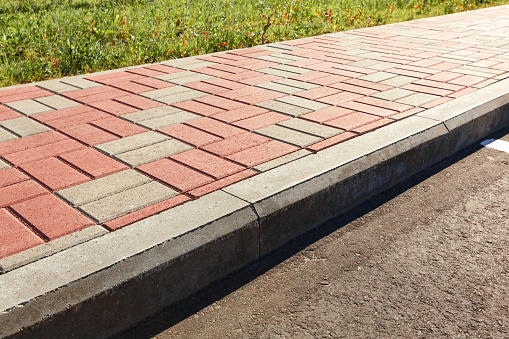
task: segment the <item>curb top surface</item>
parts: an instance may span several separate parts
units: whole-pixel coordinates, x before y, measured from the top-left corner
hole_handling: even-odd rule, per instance
[[[306,179],[305,169],[312,169],[316,159],[328,159],[338,144],[353,145],[352,156],[382,146],[389,139],[404,137],[405,129],[415,125],[430,128],[465,111],[474,109],[480,100],[495,99],[506,91],[509,74],[509,6],[487,9],[320,36],[111,71],[0,89],[0,267],[5,271],[11,262],[27,263],[26,257],[41,258],[36,249],[49,248],[59,238],[59,249],[90,239],[91,231],[81,238],[82,231],[93,227],[95,235],[103,235],[184,204],[189,204],[212,192],[224,189],[213,196],[233,195],[250,202]],[[289,176],[287,168],[272,169],[293,162],[295,171]],[[168,230],[176,237],[190,229]],[[327,165],[319,162],[315,171],[323,171]],[[142,227],[143,221],[130,227]]]

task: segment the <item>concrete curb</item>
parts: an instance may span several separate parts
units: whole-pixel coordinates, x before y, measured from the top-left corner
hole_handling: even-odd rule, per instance
[[[205,287],[212,282],[242,267],[328,219],[346,211],[416,173],[509,124],[509,80],[503,80],[473,93],[359,137],[286,164],[113,232],[99,236],[0,275],[0,337],[14,335],[20,337],[106,337],[122,330]]]

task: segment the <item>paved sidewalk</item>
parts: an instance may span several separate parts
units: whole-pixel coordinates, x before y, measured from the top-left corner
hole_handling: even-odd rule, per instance
[[[509,78],[509,6],[326,35],[87,75],[47,81],[29,85],[0,89],[0,246],[0,271],[7,272],[54,253],[115,231],[157,214],[191,202],[235,183],[325,150],[378,129],[384,132],[387,125],[408,126],[408,118],[461,97],[470,97],[475,92]]]

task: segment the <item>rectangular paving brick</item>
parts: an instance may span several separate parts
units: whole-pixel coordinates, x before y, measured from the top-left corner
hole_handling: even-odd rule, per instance
[[[24,181],[29,180],[29,177],[28,177],[17,169],[10,167],[6,167],[8,168],[0,169],[0,188],[3,187],[18,183]]]
[[[244,167],[199,149],[194,149],[172,156],[172,159],[198,170],[211,176],[217,180],[241,171],[245,169]]]
[[[6,169],[11,167],[5,162],[1,160],[0,161],[0,170]]]
[[[310,100],[314,100],[341,92],[340,90],[334,88],[328,87],[320,87],[294,94],[297,96],[305,98]]]
[[[43,194],[47,194],[48,192],[45,188],[33,180],[27,180],[10,185],[0,188],[0,208],[8,206]]]
[[[297,151],[283,156],[267,162],[261,164],[254,167],[253,168],[258,171],[263,172],[277,167],[288,163],[301,158],[310,154],[311,154],[311,152],[307,150],[303,149]]]
[[[394,102],[386,100],[376,98],[372,97],[362,97],[364,98],[357,99],[356,102],[363,103],[388,109],[399,112],[401,112],[414,108],[410,105],[404,104],[398,102]]]
[[[90,180],[90,178],[63,162],[58,159],[53,157],[49,157],[38,161],[22,165],[21,169],[47,187],[52,191],[54,191],[62,189],[85,182]]]
[[[285,155],[298,150],[300,148],[280,141],[275,140],[271,140],[271,141],[237,152],[230,155],[226,158],[228,159],[249,167],[252,167]]]
[[[340,106],[344,108],[350,109],[356,111],[367,113],[380,116],[382,117],[386,117],[397,114],[399,112],[397,111],[396,111],[363,103],[359,102],[352,101],[350,102],[341,103]]]
[[[150,87],[153,89],[161,89],[175,86],[175,85],[165,81],[157,79],[151,78],[141,78],[139,79],[133,80],[130,82]]]
[[[207,151],[218,155],[222,157],[253,147],[266,142],[268,142],[272,139],[256,134],[252,133],[243,133],[229,138],[206,145],[201,148]]]
[[[214,115],[214,119],[220,120],[226,123],[230,123],[244,119],[252,117],[268,112],[268,110],[260,107],[245,105],[243,107],[231,110],[225,111],[221,113]]]
[[[214,96],[212,95],[210,96],[202,97],[195,100],[202,103],[217,107],[226,110],[231,110],[243,107],[247,106],[246,105],[242,103],[229,99],[218,96]]]
[[[353,132],[345,132],[335,136],[319,142],[309,146],[305,149],[312,151],[313,152],[317,152],[326,148],[333,146],[350,139],[354,137],[358,136],[358,134]]]
[[[44,105],[56,110],[72,107],[81,105],[81,104],[75,101],[71,100],[59,95],[55,95],[51,96],[48,96],[36,99],[34,100]]]
[[[95,223],[50,193],[35,198],[21,202],[12,206],[12,209],[32,226],[45,236],[48,240],[52,240],[88,227],[94,225]]]
[[[66,137],[61,134],[57,132],[48,132],[19,139],[4,142],[0,143],[0,156],[3,156],[12,153],[23,151],[32,148],[61,141],[67,139]]]
[[[268,83],[263,83],[256,86],[266,89],[283,93],[288,94],[293,94],[298,93],[303,91],[303,89],[295,87],[277,83],[273,82],[266,82]]]
[[[0,210],[0,228],[0,242],[3,246],[0,246],[0,259],[36,246],[44,243],[44,241],[25,225],[22,223],[8,211],[2,207]]]
[[[59,157],[66,162],[94,179],[98,178],[124,170],[128,168],[127,166],[96,150],[91,148],[86,148],[60,155]]]
[[[182,192],[185,192],[214,181],[214,178],[169,159],[165,158],[140,166],[138,169],[143,172],[160,181],[173,187]]]
[[[309,113],[301,116],[300,118],[308,120],[319,123],[323,123],[326,121],[334,119],[342,116],[348,114],[352,113],[355,111],[345,108],[332,106],[327,108]]]
[[[76,77],[72,77],[70,78],[66,78],[61,80],[61,82],[82,89],[92,88],[101,86],[101,85],[92,81],[87,80],[83,78]]]
[[[192,147],[180,141],[173,139],[167,140],[121,153],[115,155],[116,158],[132,167],[134,167],[157,160],[192,149]]]
[[[68,136],[81,142],[87,145],[92,146],[100,144],[119,139],[119,136],[113,134],[103,130],[99,128],[89,124],[82,124],[78,125],[74,125],[69,127],[63,128],[60,131]]]
[[[352,130],[353,132],[361,134],[369,132],[389,124],[393,123],[395,120],[385,118],[376,121],[356,128]]]
[[[44,123],[56,129],[60,129],[71,126],[89,123],[94,121],[103,119],[111,117],[111,115],[107,113],[96,110],[92,110],[87,112],[66,117],[58,119],[53,119]]]
[[[338,118],[325,122],[325,124],[331,126],[336,127],[342,129],[346,131],[351,131],[356,128],[373,122],[381,119],[381,117],[375,115],[359,112],[353,112],[355,113],[348,114]]]
[[[242,171],[205,185],[192,190],[187,192],[190,195],[196,198],[204,195],[227,186],[239,181],[243,180],[258,174],[258,172],[248,169]]]
[[[115,230],[135,222],[166,210],[179,205],[188,201],[192,199],[184,195],[180,194],[170,198],[151,205],[129,213],[117,218],[111,220],[104,223],[104,225],[110,230]]]
[[[77,90],[80,88],[73,86],[69,85],[65,83],[58,79],[54,80],[50,80],[39,83],[37,86],[55,93],[63,93]]]
[[[152,181],[114,194],[80,206],[79,209],[88,215],[98,223],[103,223],[140,209],[146,207],[177,195],[176,191],[155,181]]]
[[[318,124],[319,123],[312,122],[297,118],[292,119],[288,120],[278,123],[279,126],[283,126],[291,129],[309,134],[319,137],[324,138],[328,138],[341,133],[342,131],[338,129]]]
[[[77,106],[69,108],[59,110],[55,110],[43,113],[32,115],[30,118],[38,121],[44,123],[54,120],[58,120],[64,118],[70,117],[74,115],[78,115],[84,113],[93,112],[97,112],[97,110],[91,107],[80,105],[82,106]]]
[[[9,107],[25,115],[31,115],[39,113],[47,112],[52,110],[54,109],[41,103],[31,99],[26,99],[28,100],[17,101],[5,104]]]
[[[92,121],[91,124],[104,130],[108,132],[116,135],[122,138],[125,137],[145,132],[147,132],[147,129],[129,122],[125,120],[115,117],[108,118],[99,120]]]
[[[0,121],[12,119],[20,117],[24,116],[23,115],[5,106],[1,106],[0,104]]]
[[[126,114],[119,116],[123,119],[133,122],[137,123],[146,120],[163,116],[174,113],[180,112],[182,111],[178,109],[170,106],[162,106],[146,110],[138,111],[132,113]]]
[[[104,100],[102,101],[97,101],[88,105],[97,109],[117,116],[130,113],[135,112],[140,109],[114,100]]]
[[[131,81],[127,81],[117,82],[116,83],[109,85],[111,86],[124,91],[135,94],[154,90],[154,88],[135,82],[130,80]]]
[[[78,142],[70,139],[63,139],[65,140],[32,148],[21,151],[8,154],[4,156],[4,159],[18,166],[24,164],[35,161],[43,159],[48,157],[55,156],[68,152],[86,147]]]
[[[233,125],[243,128],[247,130],[252,131],[264,127],[278,123],[292,118],[291,116],[274,112],[269,111],[269,112],[245,119],[234,122]]]
[[[419,106],[435,100],[441,97],[439,96],[422,93],[416,93],[398,100],[396,100],[396,102],[414,106]]]
[[[262,102],[256,105],[268,110],[281,113],[292,116],[299,116],[310,112],[313,110],[286,103],[275,100],[271,100],[269,101]]]
[[[115,101],[134,107],[141,110],[145,110],[161,106],[163,106],[164,105],[159,102],[155,101],[135,94],[132,95],[119,97],[115,99]]]
[[[227,138],[245,132],[243,129],[230,125],[224,123],[210,118],[204,117],[186,122],[186,124],[212,134],[213,134],[222,138]]]
[[[112,155],[122,153],[157,143],[170,139],[168,137],[156,132],[150,131],[144,133],[138,134],[113,141],[101,144],[96,146],[96,148],[107,154]]]
[[[363,98],[364,96],[360,94],[349,92],[344,91],[338,93],[327,96],[317,99],[317,101],[331,105],[338,105],[344,102],[352,101],[356,99]]]
[[[304,147],[310,145],[319,141],[323,140],[323,138],[293,129],[278,125],[272,125],[256,130],[255,132],[265,136],[291,144],[300,147]]]
[[[278,98],[277,101],[278,101],[305,108],[311,110],[318,110],[323,109],[329,107],[328,105],[318,102],[295,96],[284,96],[286,97]]]
[[[51,131],[51,129],[44,125],[27,117],[21,117],[17,118],[8,120],[0,121],[0,126],[12,133],[20,137],[24,137]]]
[[[11,132],[1,127],[0,128],[0,143],[3,142],[15,139],[16,139],[20,136],[18,136]]]
[[[224,109],[202,103],[194,100],[189,100],[191,101],[186,101],[174,104],[173,106],[183,110],[204,116],[211,116],[219,113],[224,112]]]
[[[109,175],[78,185],[67,188],[55,193],[73,206],[79,206],[114,194],[120,192],[128,190],[130,188],[138,186],[151,181],[150,178],[131,169]]]
[[[222,140],[222,138],[218,136],[184,124],[175,124],[159,129],[159,131],[165,134],[182,141],[193,146],[198,147]]]

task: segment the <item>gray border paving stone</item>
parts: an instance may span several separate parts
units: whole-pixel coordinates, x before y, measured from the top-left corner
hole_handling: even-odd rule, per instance
[[[0,126],[21,137],[25,137],[28,136],[42,133],[52,131],[52,129],[38,122],[27,117],[20,117],[18,118],[10,119],[8,120],[0,121]]]
[[[114,157],[124,163],[132,167],[134,167],[180,153],[195,148],[175,139],[164,140],[164,141],[131,150],[126,152],[115,154]]]
[[[7,106],[25,115],[29,115],[41,113],[51,111],[54,109],[31,99],[27,99],[27,100],[18,101],[5,104]]]
[[[424,108],[423,108],[418,107],[411,109],[395,115],[393,115],[387,118],[394,120],[401,120],[416,114],[421,112],[425,110]]]
[[[155,181],[151,181],[134,187],[79,206],[78,209],[80,210],[97,222],[102,223],[124,215],[177,195],[178,193],[172,189]]]
[[[36,101],[43,104],[56,110],[68,108],[82,105],[82,104],[55,94],[54,96],[49,96],[36,99],[33,99]]]
[[[106,229],[98,225],[94,225],[68,235],[56,239],[24,251],[2,259],[0,259],[0,273],[5,273],[48,256],[89,240],[103,235],[109,232]]]
[[[152,179],[133,170],[129,169],[78,185],[73,186],[56,192],[56,194],[73,206],[79,206],[117,193],[146,183],[152,181]]]

